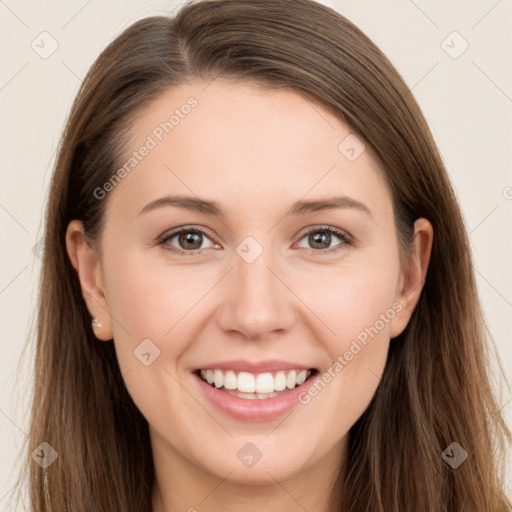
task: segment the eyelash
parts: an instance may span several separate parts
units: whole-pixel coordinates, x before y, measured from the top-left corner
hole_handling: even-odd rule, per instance
[[[331,226],[320,226],[303,233],[299,241],[311,233],[324,232],[328,232],[335,235],[343,241],[341,243],[333,247],[325,249],[317,249],[307,248],[311,253],[316,255],[321,254],[332,254],[344,249],[345,245],[352,245],[352,237],[347,233]],[[199,229],[187,226],[185,226],[165,235],[159,239],[158,244],[162,246],[166,250],[174,254],[183,255],[200,255],[205,250],[202,249],[187,251],[176,248],[168,244],[168,241],[180,234],[184,232],[190,232],[199,233],[209,238],[205,232]]]

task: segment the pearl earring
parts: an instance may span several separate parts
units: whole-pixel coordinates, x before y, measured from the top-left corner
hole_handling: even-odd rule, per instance
[[[102,326],[101,322],[95,317],[92,320],[92,327],[93,329],[98,328]]]

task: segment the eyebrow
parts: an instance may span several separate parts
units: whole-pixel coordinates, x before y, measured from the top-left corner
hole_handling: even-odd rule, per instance
[[[172,206],[209,215],[225,218],[226,213],[222,206],[217,202],[190,196],[177,195],[167,196],[152,201],[143,207],[139,215],[147,213],[161,207],[168,206]],[[302,215],[328,209],[355,209],[366,213],[372,217],[370,209],[364,204],[352,198],[345,196],[335,196],[311,200],[299,200],[294,203],[285,215]]]

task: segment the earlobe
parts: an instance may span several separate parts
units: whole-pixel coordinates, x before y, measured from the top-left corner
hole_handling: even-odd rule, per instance
[[[432,224],[425,218],[416,219],[414,226],[414,236],[413,247],[407,263],[407,268],[402,269],[397,287],[397,292],[395,300],[401,304],[401,310],[391,322],[391,339],[402,333],[409,321],[419,300],[425,281],[429,265],[434,234]]]
[[[96,250],[87,243],[84,232],[83,223],[78,220],[74,220],[69,223],[66,233],[66,249],[72,265],[76,271],[80,283],[82,294],[91,315],[91,328],[98,339],[108,341],[112,339],[112,330],[109,311],[103,284],[101,264]]]

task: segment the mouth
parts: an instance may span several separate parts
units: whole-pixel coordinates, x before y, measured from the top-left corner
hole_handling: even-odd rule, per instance
[[[263,400],[274,399],[287,393],[303,385],[314,378],[320,372],[315,368],[301,369],[281,370],[270,372],[261,373],[239,372],[233,370],[215,369],[198,369],[193,372],[199,379],[212,388],[216,390],[238,398],[249,400]]]

